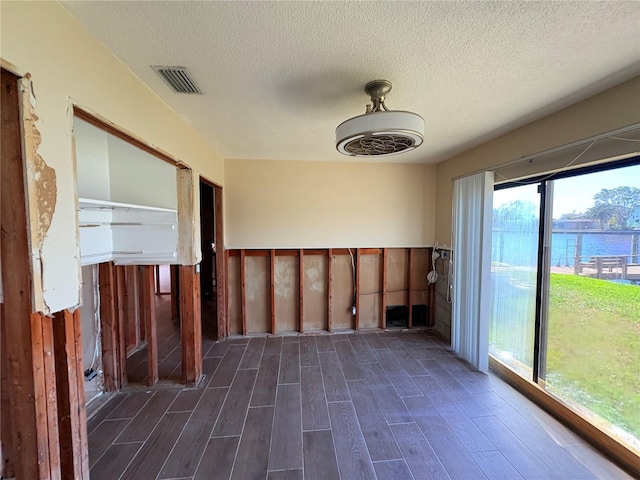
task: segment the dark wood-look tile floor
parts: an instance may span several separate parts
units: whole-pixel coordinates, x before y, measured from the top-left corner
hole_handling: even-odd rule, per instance
[[[495,376],[478,373],[458,359],[427,331],[407,332],[389,332],[290,337],[240,338],[206,346],[204,365],[205,379],[197,389],[166,388],[121,392],[89,421],[91,479],[267,480],[286,479],[316,480],[474,479],[621,479],[632,478],[573,433]],[[167,371],[171,357],[165,356]]]

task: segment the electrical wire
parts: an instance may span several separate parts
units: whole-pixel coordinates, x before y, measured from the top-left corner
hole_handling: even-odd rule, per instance
[[[355,262],[353,254],[351,248],[348,248],[348,251],[351,257],[352,268],[353,276],[353,300],[352,309],[356,309],[356,282],[357,284],[356,273]]]

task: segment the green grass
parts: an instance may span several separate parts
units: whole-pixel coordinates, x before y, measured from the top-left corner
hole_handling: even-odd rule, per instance
[[[546,383],[548,388],[559,396],[580,404],[612,423],[640,438],[640,287],[564,274],[551,274]]]
[[[548,390],[569,403],[583,406],[640,440],[640,286],[629,285],[565,274],[552,274],[550,278],[550,288],[547,357],[545,382]],[[525,376],[531,376],[533,344],[533,323],[535,307],[535,290],[534,271],[520,268],[501,268],[494,265],[494,288],[500,292],[500,302],[492,302],[492,317],[497,318],[490,325],[490,340],[492,350]],[[503,356],[502,352],[509,352],[513,360]]]

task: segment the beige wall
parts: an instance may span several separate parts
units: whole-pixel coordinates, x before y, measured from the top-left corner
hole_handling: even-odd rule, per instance
[[[397,247],[426,246],[433,244],[435,227],[435,165],[425,165],[311,162],[228,160],[225,166],[225,201],[227,244],[229,248]]]
[[[640,122],[640,77],[636,77],[628,81],[558,112],[513,131],[443,162],[437,164],[436,240],[441,244],[451,245],[451,224],[453,179],[470,173],[491,169],[503,163],[572,143],[597,135],[635,124]],[[509,168],[509,178],[554,170],[572,160],[576,151],[580,153],[581,149],[574,149],[564,157],[555,154],[551,159],[542,159],[533,163],[526,162]],[[630,151],[637,150],[638,146],[635,142],[621,142],[610,149],[625,148]],[[575,165],[594,160],[594,155],[585,155]]]
[[[33,261],[42,263],[43,293],[35,292],[41,301],[36,305],[43,310],[54,312],[79,304],[79,273],[75,203],[75,181],[70,112],[72,103],[95,113],[138,138],[192,167],[210,180],[222,184],[224,180],[224,163],[221,157],[190,127],[162,102],[98,41],[84,30],[68,12],[56,2],[1,2],[0,55],[4,66],[13,65],[14,72],[21,74],[30,73],[35,95],[35,112],[39,119],[36,125],[43,139],[37,152],[56,173],[57,193],[55,210],[43,244]]]

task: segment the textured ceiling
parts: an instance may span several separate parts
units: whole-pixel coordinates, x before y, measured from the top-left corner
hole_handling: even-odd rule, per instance
[[[349,159],[335,152],[334,127],[350,117],[362,114],[369,100],[362,87],[376,77],[392,80],[394,87],[386,102],[390,109],[415,111],[426,119],[425,145],[414,151],[384,160],[396,162],[436,162],[587,97],[640,73],[640,2],[634,2],[300,2],[129,2],[73,1],[62,3],[144,82],[210,142],[226,158],[336,161]],[[205,96],[178,95],[170,91],[149,65],[175,65],[188,67]]]

